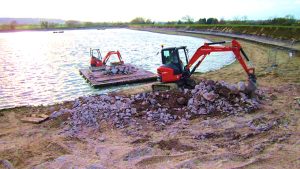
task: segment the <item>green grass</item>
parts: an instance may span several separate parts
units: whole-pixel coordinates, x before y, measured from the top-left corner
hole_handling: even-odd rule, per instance
[[[226,24],[222,25],[218,24],[213,25],[197,24],[145,24],[141,25],[131,25],[129,26],[135,27],[148,28],[146,27],[157,28],[174,28],[178,29],[195,30],[205,30],[221,32],[225,32],[237,34],[245,34],[261,36],[277,39],[284,40],[300,40],[300,26],[293,26],[271,25],[246,25]]]

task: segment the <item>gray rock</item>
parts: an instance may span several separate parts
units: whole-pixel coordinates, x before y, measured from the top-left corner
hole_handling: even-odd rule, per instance
[[[240,93],[239,92],[239,90],[237,86],[235,85],[229,85],[227,86],[228,88],[231,92],[231,93],[236,94]]]
[[[98,141],[103,142],[107,141],[105,140],[107,139],[103,136],[102,136],[98,138]]]
[[[203,115],[210,113],[204,108],[200,108],[198,112],[198,114]]]
[[[64,114],[64,111],[62,110],[58,111],[56,111],[52,113],[51,114],[49,117],[50,119],[54,119]]]
[[[188,102],[188,105],[193,105],[194,101],[193,97],[192,99],[191,97]]]
[[[149,99],[149,103],[152,105],[155,105],[157,102],[157,100],[153,99]]]
[[[137,113],[137,109],[135,108],[131,108],[131,112],[132,114],[136,114]]]
[[[216,99],[217,95],[212,91],[208,93],[204,93],[203,96],[205,99],[211,102],[212,102]]]
[[[111,72],[114,74],[117,74],[118,73],[118,69],[114,68],[112,70],[111,68]]]
[[[0,168],[7,169],[14,169],[13,165],[7,160],[3,159],[5,160],[0,160]]]
[[[54,112],[55,111],[55,107],[53,106],[52,105],[49,109],[50,112]]]
[[[92,164],[85,168],[88,169],[107,169],[100,163],[95,163],[93,164]]]
[[[119,71],[123,73],[124,73],[125,67],[123,66],[121,67],[119,67]]]
[[[184,89],[183,93],[184,91],[184,94],[187,94],[189,90],[188,89]]]
[[[184,97],[180,97],[176,99],[177,103],[181,105],[185,105],[187,102],[187,101]]]
[[[142,157],[146,155],[148,155],[152,153],[152,149],[148,147],[144,147],[146,148],[137,148],[128,153],[127,153],[123,159],[124,161],[128,161],[136,159]]]
[[[246,88],[246,86],[244,82],[238,82],[238,90],[241,92],[245,92]]]

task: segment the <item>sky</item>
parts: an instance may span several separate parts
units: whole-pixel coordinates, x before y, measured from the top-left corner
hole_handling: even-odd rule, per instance
[[[73,20],[99,22],[106,21],[119,22],[117,21],[125,22],[129,21],[136,17],[142,17],[156,21],[176,21],[187,15],[188,15],[195,19],[213,17],[220,19],[222,18],[229,20],[239,17],[240,18],[245,16],[251,20],[261,20],[276,17],[282,17],[288,15],[293,15],[295,18],[300,19],[300,0],[1,0],[0,7],[0,17],[23,18],[47,18],[69,20]]]

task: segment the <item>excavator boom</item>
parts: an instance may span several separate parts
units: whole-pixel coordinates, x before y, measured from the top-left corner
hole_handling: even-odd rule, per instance
[[[211,45],[227,43],[224,41],[220,42],[206,43],[204,45],[197,49],[197,50],[190,60],[186,66],[186,69],[190,69],[192,65],[194,65],[196,61],[200,60],[195,66],[191,72],[191,74],[190,75],[194,73],[194,72],[202,62],[206,56],[210,54],[212,52],[221,52],[232,51],[239,62],[245,71],[248,75],[253,74],[254,74],[254,68],[248,68],[248,67],[241,54],[242,53],[244,57],[248,62],[250,60],[243,50],[240,44],[236,40],[232,40],[232,45],[230,46],[209,46]]]
[[[123,63],[121,55],[119,51],[109,51],[106,56],[105,56],[103,60],[103,64],[106,65],[107,62],[112,55],[117,55],[119,62],[114,63],[117,64],[124,64],[124,61]]]

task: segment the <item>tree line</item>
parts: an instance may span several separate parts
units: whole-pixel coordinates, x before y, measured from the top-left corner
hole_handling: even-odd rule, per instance
[[[248,20],[246,16],[240,17],[235,17],[231,20],[226,20],[223,18],[219,19],[211,17],[207,18],[200,18],[197,20],[188,15],[186,15],[177,21],[159,22],[155,22],[150,19],[146,19],[142,17],[137,17],[133,19],[129,22],[82,22],[74,20],[68,20],[63,24],[53,23],[46,21],[41,21],[39,25],[29,25],[28,29],[48,29],[71,28],[86,28],[109,27],[125,27],[131,24],[201,24],[206,25],[219,24],[254,25],[272,25],[295,26],[300,26],[300,20],[297,20],[294,16],[290,15],[286,15],[285,17],[278,17],[272,18],[265,20]],[[8,24],[4,24],[0,25],[0,30],[15,30],[19,27],[19,29],[23,29],[16,21],[12,21],[12,22]]]
[[[255,25],[278,25],[291,26],[295,25],[299,26],[300,24],[300,20],[297,20],[294,16],[290,15],[286,15],[285,17],[278,17],[272,18],[265,20],[249,20],[248,21],[247,16],[239,17],[235,17],[231,20],[226,20],[223,18],[219,19],[211,17],[207,18],[200,18],[197,20],[193,20],[195,19],[188,15],[183,17],[180,20],[176,21],[161,22],[157,22],[159,25],[159,23],[166,24],[209,24],[207,25],[214,24],[234,24]],[[141,17],[137,17],[130,22],[132,24],[155,24],[155,22],[153,22],[149,19],[145,19]]]

